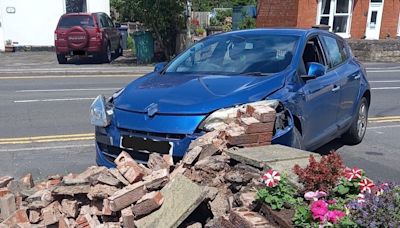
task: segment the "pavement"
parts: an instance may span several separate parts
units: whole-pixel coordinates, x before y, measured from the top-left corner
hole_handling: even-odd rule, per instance
[[[87,166],[95,164],[94,157],[93,128],[89,122],[89,107],[93,99],[99,94],[109,96],[114,92],[139,76],[152,70],[152,66],[138,66],[128,60],[120,61],[116,60],[113,64],[94,64],[87,60],[82,62],[76,61],[66,65],[59,65],[56,61],[54,53],[46,52],[32,52],[24,53],[18,52],[10,54],[0,54],[0,176],[7,174],[18,177],[30,171],[37,178],[57,173],[64,174],[83,171]],[[400,127],[400,64],[372,63],[365,63],[367,67],[368,77],[372,87],[372,101],[370,109],[370,123],[364,140],[361,144],[354,146],[345,146],[337,139],[317,150],[320,154],[325,154],[332,150],[337,150],[343,157],[348,166],[356,166],[364,169],[371,178],[380,180],[400,182],[400,143],[398,131]]]

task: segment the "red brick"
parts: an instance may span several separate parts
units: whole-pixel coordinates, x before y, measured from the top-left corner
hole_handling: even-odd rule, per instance
[[[168,169],[170,165],[163,159],[160,154],[156,153],[151,153],[153,154],[150,154],[147,165],[148,165],[148,167],[154,171],[161,169]]]
[[[46,226],[54,224],[58,222],[62,214],[61,213],[61,206],[57,200],[41,210],[41,213],[43,217],[43,221]]]
[[[258,143],[259,141],[259,135],[257,134],[243,134],[235,136],[228,135],[227,138],[228,144],[232,146],[245,144],[249,144]]]
[[[136,219],[147,215],[158,209],[162,204],[164,200],[163,196],[162,196],[161,192],[150,192],[143,196],[136,204],[132,206],[132,211],[135,216]]]
[[[138,164],[127,152],[124,151],[123,150],[115,160],[115,164],[116,162],[117,168],[127,181],[132,184],[133,183],[140,181],[144,175],[145,174],[143,170]]]
[[[29,173],[27,174],[19,180],[26,186],[26,187],[31,188],[34,186],[33,177],[32,179],[32,175],[33,174]]]
[[[125,165],[127,163],[137,163],[134,160],[127,152],[123,151],[122,151],[114,161],[117,166],[120,165]]]
[[[14,194],[9,193],[11,194],[7,194],[0,198],[0,219],[5,219],[12,215],[16,210],[16,205],[15,198]]]
[[[272,141],[272,132],[268,132],[266,133],[258,133],[259,138],[258,143],[267,143]]]
[[[78,206],[79,208],[78,202],[77,200],[73,200],[63,199],[61,202],[61,210],[64,214],[65,215],[69,218],[76,218],[76,217],[78,214]]]
[[[243,126],[245,129],[245,133],[249,134],[254,133],[271,132],[273,131],[274,123],[274,122],[270,121],[272,122],[263,123],[257,120],[256,118],[252,117],[244,117],[246,118],[241,118],[239,119],[241,126]]]
[[[134,222],[135,218],[131,208],[129,207],[126,208],[121,211],[121,212],[123,227],[128,227],[133,228],[135,227],[135,223]]]
[[[74,227],[70,222],[67,217],[63,216],[59,219],[58,226],[58,228],[72,228]]]
[[[116,187],[107,185],[99,184],[90,187],[90,190],[87,196],[90,200],[99,199],[103,199],[107,198],[112,195],[118,190]]]
[[[241,207],[243,208],[236,208],[232,210],[231,211],[229,218],[230,222],[239,227],[247,228],[264,227],[274,227],[262,216],[255,212],[249,210],[249,209],[245,208]]]
[[[161,169],[156,171],[155,172],[154,170],[152,174],[147,176],[143,178],[144,183],[147,190],[150,191],[158,190],[165,186],[169,181],[169,173],[167,169]]]
[[[29,223],[29,220],[25,209],[20,209],[16,211],[10,216],[1,223],[1,225],[5,225],[7,227],[12,227],[17,224],[20,223]]]
[[[130,185],[127,186],[122,189],[121,189],[116,192],[111,196],[108,198],[110,202],[110,209],[113,211],[119,211],[122,209],[127,207],[133,203],[134,203],[144,196],[147,192],[145,187],[144,182],[137,182],[137,183]]]
[[[7,194],[11,192],[7,189],[9,188],[3,187],[5,188],[0,188],[0,197],[2,197]]]
[[[202,147],[198,146],[195,147],[187,152],[184,157],[182,161],[186,164],[189,165],[193,164],[193,162],[197,159],[200,154],[202,150]]]
[[[110,207],[110,203],[108,199],[104,199],[103,202],[102,214],[105,215],[111,215],[112,213],[112,211]]]
[[[38,223],[41,219],[41,216],[40,211],[36,210],[29,210],[29,219],[30,223],[34,224]]]

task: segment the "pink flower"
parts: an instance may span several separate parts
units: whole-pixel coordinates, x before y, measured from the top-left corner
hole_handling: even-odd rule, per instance
[[[270,169],[262,176],[263,182],[269,187],[274,187],[278,184],[281,179],[280,174],[276,171],[272,169]]]
[[[328,204],[323,200],[319,200],[314,202],[311,204],[311,210],[313,219],[315,220],[319,219],[320,221],[324,221],[325,217],[325,216],[328,212]]]
[[[339,219],[343,218],[346,214],[343,212],[338,210],[335,210],[327,212],[326,216],[328,221],[333,223],[336,224],[338,220]]]
[[[357,167],[352,168],[354,169],[347,168],[345,169],[345,173],[344,175],[348,181],[352,181],[354,179],[360,179],[362,176],[362,170],[357,168]]]
[[[307,200],[312,201],[310,200],[317,201],[319,198],[327,196],[327,193],[326,193],[322,191],[318,191],[314,192],[310,191],[310,192],[305,193],[304,198]]]
[[[371,193],[372,189],[375,185],[374,184],[370,179],[366,178],[362,180],[361,180],[359,184],[360,188],[361,193],[362,192],[366,192]]]

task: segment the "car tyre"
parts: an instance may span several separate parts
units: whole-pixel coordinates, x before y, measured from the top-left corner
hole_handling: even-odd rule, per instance
[[[297,149],[304,149],[304,147],[301,133],[299,131],[296,127],[293,127],[293,136],[292,141],[290,146]]]
[[[120,44],[118,48],[118,49],[115,50],[115,57],[117,58],[123,55],[123,50]]]
[[[357,115],[354,119],[350,127],[347,131],[347,132],[342,135],[342,138],[343,142],[349,145],[355,145],[360,143],[363,139],[367,128],[368,118],[368,110],[369,108],[367,99],[364,96],[361,100],[357,110],[358,110]]]
[[[57,59],[59,64],[66,64],[67,63],[67,59],[65,55],[63,54],[57,54]]]
[[[106,63],[110,63],[112,60],[112,55],[111,48],[110,44],[107,44],[105,51],[103,54],[103,62]]]

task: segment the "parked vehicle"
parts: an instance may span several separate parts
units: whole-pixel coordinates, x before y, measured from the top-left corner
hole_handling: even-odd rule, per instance
[[[314,150],[334,139],[340,137],[348,144],[357,144],[361,142],[366,131],[369,105],[371,100],[370,88],[363,65],[354,57],[346,41],[333,33],[316,29],[257,29],[225,33],[211,36],[198,42],[167,64],[163,63],[157,64],[154,71],[132,82],[108,99],[101,95],[96,98],[91,107],[91,122],[95,127],[97,164],[109,167],[113,166],[113,159],[123,150],[127,151],[136,159],[146,162],[149,152],[168,153],[177,159],[183,157],[191,141],[210,130],[215,122],[222,121],[223,113],[243,105],[264,100],[275,101],[277,114],[272,142],[308,150]]]
[[[112,61],[113,53],[116,57],[122,55],[121,34],[108,15],[104,13],[71,13],[69,14],[64,14],[59,21],[54,36],[57,59],[60,64],[64,64],[67,63],[67,58],[76,55],[92,56],[98,60],[108,63]]]

